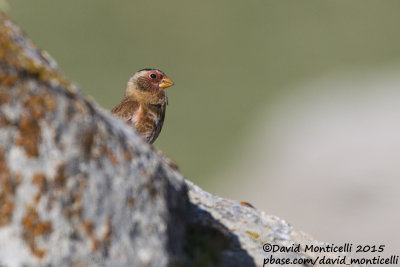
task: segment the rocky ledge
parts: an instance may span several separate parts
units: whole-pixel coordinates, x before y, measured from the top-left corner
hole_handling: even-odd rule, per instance
[[[324,256],[334,259],[342,255],[331,253],[315,253],[295,250],[279,252],[264,252],[263,244],[277,245],[288,248],[310,244],[321,246],[325,245],[296,230],[284,221],[245,205],[209,194],[183,178],[175,166],[151,146],[143,142],[134,130],[88,99],[69,81],[60,73],[55,62],[43,51],[37,48],[5,14],[0,13],[0,266],[262,266],[269,257],[305,260],[315,260]]]

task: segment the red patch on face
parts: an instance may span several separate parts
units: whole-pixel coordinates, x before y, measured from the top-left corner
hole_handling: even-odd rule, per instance
[[[150,71],[148,75],[148,77],[149,77],[151,81],[159,82],[161,79],[162,81],[163,75],[164,74],[156,70],[152,70],[154,71]]]

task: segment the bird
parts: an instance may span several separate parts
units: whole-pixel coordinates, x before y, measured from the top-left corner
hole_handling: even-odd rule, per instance
[[[174,82],[161,70],[150,68],[146,68],[136,72],[128,81],[122,101],[111,110],[111,113],[125,121],[129,125],[133,127],[144,139],[148,143],[153,144],[159,135],[163,126],[166,108],[168,101],[167,95],[164,89],[174,85]]]

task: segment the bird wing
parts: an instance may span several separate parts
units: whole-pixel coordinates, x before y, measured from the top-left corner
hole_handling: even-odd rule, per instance
[[[157,138],[161,131],[163,124],[165,116],[166,103],[165,102],[161,104],[153,104],[149,106],[150,110],[150,114],[152,114],[152,118],[154,123],[154,131],[152,131],[152,135],[148,137],[149,143],[153,143]]]
[[[137,119],[136,118],[136,113],[139,109],[140,105],[137,101],[129,99],[124,99],[124,100],[112,109],[111,112],[122,119],[127,122],[135,123]]]

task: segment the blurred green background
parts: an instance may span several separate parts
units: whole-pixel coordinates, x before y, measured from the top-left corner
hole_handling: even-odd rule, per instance
[[[149,67],[159,68],[165,72],[176,82],[176,86],[168,89],[169,101],[165,125],[161,135],[155,145],[178,162],[183,173],[190,179],[208,189],[213,172],[222,166],[232,154],[241,153],[236,148],[246,137],[252,120],[260,108],[274,102],[285,93],[290,85],[318,74],[338,69],[369,65],[378,66],[400,61],[400,1],[289,1],[285,0],[275,1],[116,1],[94,0],[77,1],[43,0],[8,0],[9,8],[8,13],[36,43],[54,57],[66,75],[77,83],[86,94],[91,95],[103,108],[110,109],[121,100],[127,79],[138,69]]]

